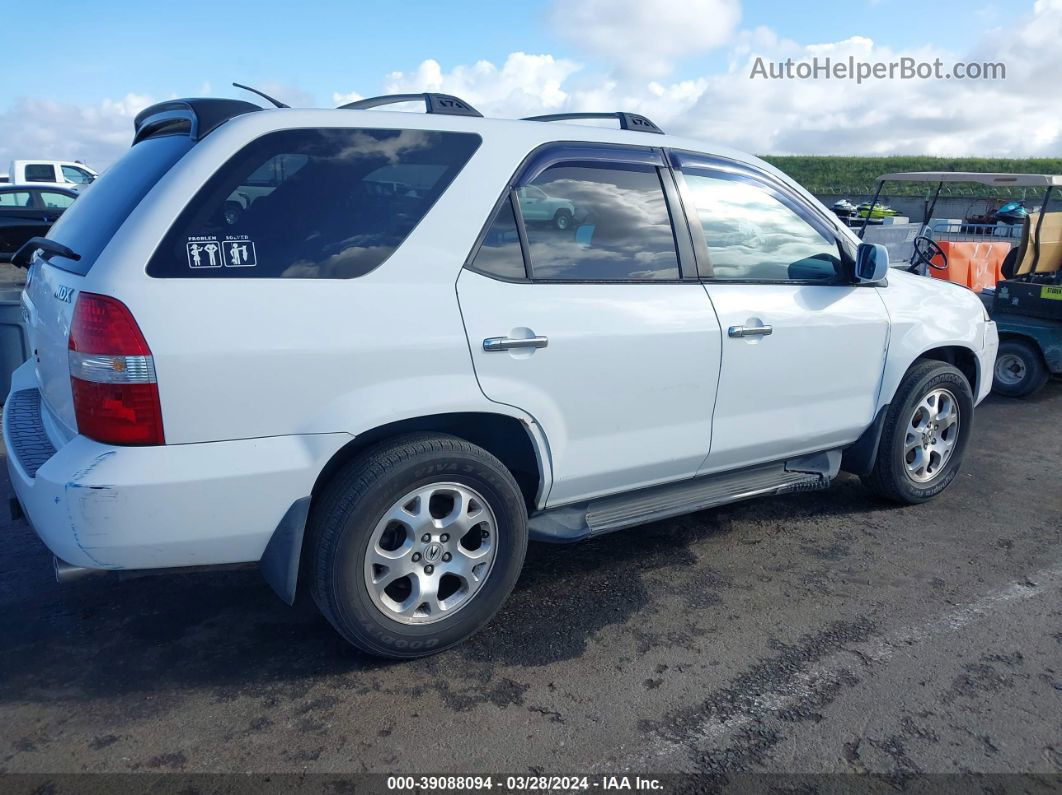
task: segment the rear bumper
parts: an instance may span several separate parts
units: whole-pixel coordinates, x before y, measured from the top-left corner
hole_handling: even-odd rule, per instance
[[[149,569],[258,561],[279,522],[293,502],[308,495],[325,463],[351,437],[346,434],[287,436],[196,444],[149,447],[118,447],[99,443],[79,435],[64,444],[46,436],[32,365],[28,364],[17,369],[3,415],[3,432],[10,478],[28,521],[55,556],[75,566],[108,569]]]

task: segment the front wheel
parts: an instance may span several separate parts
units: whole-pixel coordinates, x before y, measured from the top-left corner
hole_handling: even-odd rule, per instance
[[[1000,343],[994,368],[993,390],[996,394],[1008,397],[1026,397],[1038,391],[1047,381],[1049,374],[1039,350],[1029,343],[1021,340],[1006,340]]]
[[[871,473],[863,477],[863,482],[877,494],[893,501],[909,504],[925,502],[942,492],[956,476],[972,429],[974,404],[970,384],[958,369],[945,363],[927,360],[916,363],[905,376],[886,414],[876,461]]]
[[[562,209],[557,211],[553,219],[553,223],[557,229],[562,231],[567,230],[571,226],[573,218],[572,213],[565,209]]]
[[[314,598],[321,612],[348,642],[373,655],[395,658],[411,658],[436,653],[465,639],[486,624],[507,598],[519,574],[527,546],[526,511],[521,491],[506,467],[487,451],[449,435],[419,435],[400,438],[373,448],[344,468],[328,484],[311,513],[310,529]]]

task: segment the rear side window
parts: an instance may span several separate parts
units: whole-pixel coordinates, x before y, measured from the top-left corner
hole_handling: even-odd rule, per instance
[[[148,274],[153,277],[292,278],[352,278],[371,272],[395,251],[436,202],[477,148],[481,139],[475,134],[412,130],[342,129],[304,129],[272,132],[246,146],[209,179],[177,219],[148,264]]]
[[[618,163],[603,164],[571,162],[552,166],[516,193],[527,236],[533,279],[540,280],[615,281],[638,280],[671,280],[679,278],[679,267],[673,230],[659,174],[654,166]]]
[[[55,168],[49,164],[27,164],[24,169],[25,178],[27,182],[56,182]]]
[[[65,209],[71,206],[74,202],[74,198],[62,193],[47,191],[41,191],[39,195],[46,209]]]

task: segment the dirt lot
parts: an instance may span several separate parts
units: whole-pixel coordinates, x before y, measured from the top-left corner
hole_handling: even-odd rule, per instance
[[[874,500],[853,477],[842,477],[829,492],[763,500],[651,525],[573,547],[533,546],[516,592],[491,626],[465,645],[427,660],[393,665],[369,660],[348,649],[309,605],[291,609],[276,599],[255,570],[114,580],[100,577],[60,588],[52,580],[50,555],[23,521],[0,526],[0,772],[161,771],[647,772],[872,771],[887,774],[970,771],[1061,773],[1062,764],[1062,385],[1054,383],[1029,402],[991,399],[979,410],[972,448],[959,478],[944,497],[928,505],[902,509]]]

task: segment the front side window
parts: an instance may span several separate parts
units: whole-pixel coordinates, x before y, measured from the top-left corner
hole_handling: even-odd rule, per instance
[[[0,207],[15,208],[30,208],[33,206],[30,191],[6,191],[0,193]]]
[[[680,278],[674,235],[660,177],[654,166],[618,163],[569,162],[552,166],[516,192],[528,242],[533,279],[542,280],[617,281],[641,280],[672,280]]]
[[[49,191],[41,191],[39,195],[45,207],[49,209],[65,209],[74,203],[74,198],[65,194]]]
[[[749,181],[687,173],[684,176],[700,219],[709,253],[713,280],[746,281],[832,281],[843,273],[837,242],[813,226],[766,188]]]
[[[49,164],[27,164],[24,169],[25,178],[27,182],[56,182],[55,170],[53,166]]]
[[[94,180],[93,176],[86,171],[76,167],[63,165],[61,168],[64,179],[68,182],[76,184],[89,184]]]
[[[389,257],[423,218],[479,146],[480,138],[475,134],[411,130],[343,129],[288,130],[270,133],[246,146],[211,177],[174,223],[148,265],[148,274],[155,277],[350,278],[367,274]]]

